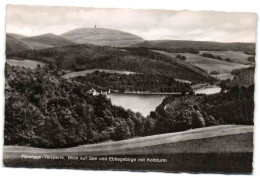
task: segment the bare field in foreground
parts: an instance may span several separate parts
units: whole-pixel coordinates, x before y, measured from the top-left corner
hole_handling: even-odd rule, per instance
[[[4,146],[4,153],[6,156],[12,153],[17,153],[58,154],[60,155],[69,153],[79,155],[79,154],[100,155],[105,155],[146,154],[164,154],[187,153],[198,153],[221,152],[253,152],[253,126],[222,125],[224,126],[217,126],[205,128],[195,129],[187,131],[174,133],[156,135],[152,136],[142,137],[125,140],[121,141],[113,142],[109,142],[96,144],[82,145],[77,147],[56,149],[47,149],[37,148],[18,146]]]
[[[252,173],[253,149],[253,126],[243,126],[228,125],[224,126],[218,126],[191,130],[182,132],[165,134],[131,139],[122,141],[78,146],[78,147],[58,149],[46,149],[17,146],[4,146],[4,165],[10,167],[32,167],[55,168],[99,169],[130,170],[139,170],[144,171],[151,170],[155,171],[186,172],[206,172],[248,174]],[[65,156],[64,160],[52,159],[23,159],[22,156],[23,155],[45,156],[43,155],[54,156]],[[67,158],[68,156],[77,157],[85,157],[94,156],[98,160],[83,160],[79,159],[73,160]],[[120,159],[127,158],[134,160],[144,159],[144,161],[109,161],[111,157]],[[150,162],[151,159],[167,160],[165,162]],[[101,160],[107,158],[107,161]]]

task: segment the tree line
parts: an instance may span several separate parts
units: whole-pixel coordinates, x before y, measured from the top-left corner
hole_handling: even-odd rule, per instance
[[[188,92],[192,90],[189,84],[176,81],[173,77],[168,77],[164,75],[146,74],[133,74],[125,75],[127,74],[108,73],[96,71],[93,73],[87,74],[87,75],[83,77],[81,76],[74,79],[74,80],[82,83],[86,83],[93,84],[102,88],[104,92],[110,89],[115,91],[124,92],[138,92],[136,91],[145,92]]]
[[[211,58],[219,60],[223,60],[227,62],[231,62],[233,61],[229,58],[225,58],[224,60],[221,56],[216,56],[210,53],[203,53],[200,55],[207,58]]]

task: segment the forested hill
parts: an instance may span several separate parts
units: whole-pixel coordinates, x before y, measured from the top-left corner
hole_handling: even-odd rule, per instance
[[[255,71],[255,67],[247,67],[249,68],[237,69],[236,69],[231,72],[234,76],[233,80],[223,80],[220,84],[223,90],[226,90],[231,88],[235,86],[248,87],[252,85],[254,85],[255,81],[254,80]]]
[[[166,93],[179,92],[177,93],[189,92],[192,90],[189,84],[176,81],[174,78],[168,77],[163,75],[141,74],[132,74],[128,75],[122,74],[108,73],[96,71],[97,72],[91,73],[83,77],[81,76],[74,78],[74,80],[83,83],[91,83],[96,85],[102,87],[103,91],[107,91],[109,89],[116,91],[123,92],[144,92],[151,93],[149,92],[162,93]]]
[[[173,40],[156,40],[152,41],[146,41],[132,45],[132,47],[138,47],[153,48],[157,48],[176,49],[191,49],[196,50],[221,51],[231,50],[240,51],[244,51],[251,54],[255,53],[255,43],[222,43],[218,42],[200,41],[191,41]]]
[[[234,78],[230,84],[230,86],[237,86],[235,85],[247,87],[254,84],[255,67],[251,67],[247,68],[234,70],[230,73],[236,76]]]
[[[150,118],[151,116],[157,123],[154,131],[157,133],[174,132],[181,131],[194,128],[198,128],[216,125],[231,124],[254,125],[254,85],[252,85],[247,88],[243,87],[235,86],[229,91],[227,93],[223,92],[217,94],[211,95],[204,95],[200,96],[196,95],[192,96],[186,96],[182,97],[170,96],[164,99],[162,103],[157,107],[155,112],[151,112]]]
[[[105,141],[108,140],[123,140],[131,137],[142,136],[150,133],[152,122],[153,121],[143,117],[141,114],[112,105],[110,100],[103,95],[95,96],[87,93],[92,87],[87,84],[82,84],[78,82],[65,79],[60,76],[53,70],[47,66],[33,70],[25,68],[10,66],[7,63],[5,71],[6,80],[5,97],[5,112],[4,145],[19,145],[50,148],[77,146],[78,145]]]
[[[86,45],[76,45],[61,47],[39,50],[29,50],[23,51],[13,54],[7,56],[7,58],[17,57],[18,58],[23,58],[42,61],[55,64],[58,69],[63,69],[75,71],[79,71],[87,69],[105,69],[120,70],[131,71],[139,73],[156,74],[164,75],[175,78],[179,79],[188,80],[195,83],[211,82],[215,80],[206,73],[206,72],[191,65],[182,63],[172,59],[169,57],[162,54],[159,54],[149,50],[136,48],[126,49],[119,49],[111,47],[97,46],[84,44]]]

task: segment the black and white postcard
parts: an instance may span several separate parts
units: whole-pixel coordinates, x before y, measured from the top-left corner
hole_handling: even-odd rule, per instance
[[[248,12],[149,10],[105,8],[12,5],[8,5],[6,13],[6,53],[5,76],[5,108],[3,162],[6,167],[46,168],[60,168],[94,170],[119,170],[206,173],[239,174],[252,174],[254,121],[254,82],[257,14]]]

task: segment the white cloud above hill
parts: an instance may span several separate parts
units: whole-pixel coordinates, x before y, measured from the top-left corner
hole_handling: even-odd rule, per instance
[[[183,40],[214,41],[225,42],[255,42],[256,36],[256,27],[257,15],[253,13],[249,13],[206,11],[185,11],[145,10],[123,9],[109,9],[89,8],[69,7],[37,6],[9,5],[7,7],[6,24],[6,32],[15,33],[31,36],[47,33],[51,33],[60,34],[77,28],[94,27],[95,22],[98,27],[115,29],[133,33],[147,40],[157,40],[162,39]]]

